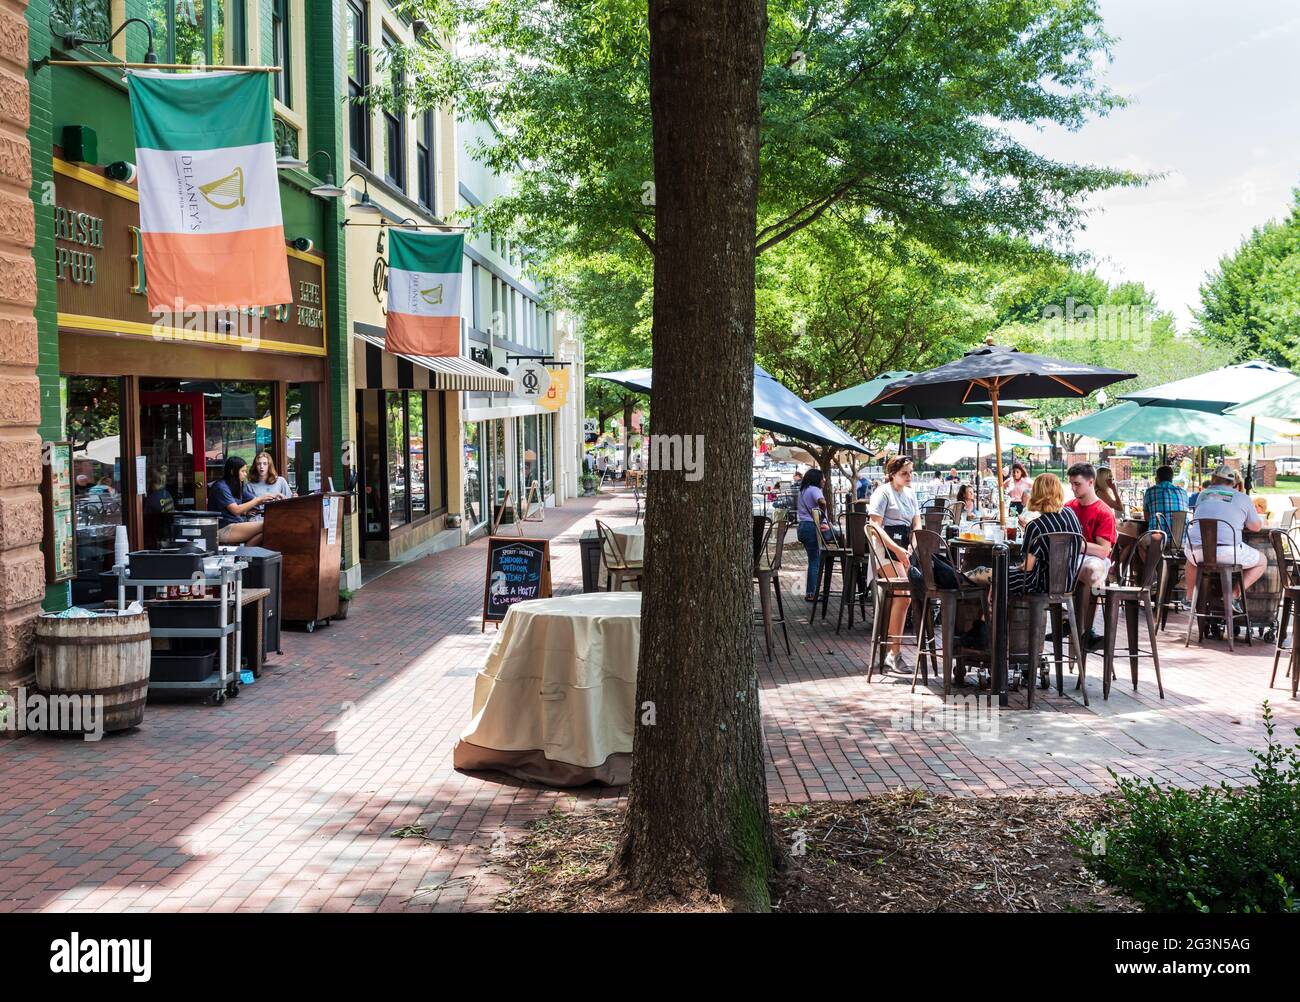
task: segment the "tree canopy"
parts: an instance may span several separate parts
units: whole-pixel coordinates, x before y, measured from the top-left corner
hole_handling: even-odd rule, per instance
[[[1256,228],[1233,253],[1224,256],[1200,288],[1201,308],[1194,316],[1206,338],[1226,347],[1236,361],[1262,357],[1285,367],[1300,364],[1300,188],[1293,195],[1293,204],[1289,215]]]

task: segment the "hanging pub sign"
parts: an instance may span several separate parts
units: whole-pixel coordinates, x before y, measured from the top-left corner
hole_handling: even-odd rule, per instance
[[[146,267],[136,188],[59,158],[57,149],[53,164],[56,177],[56,200],[53,228],[59,330],[193,342],[207,346],[325,356],[324,260],[317,255],[283,245],[278,249],[290,278],[289,299],[281,303],[228,311],[151,311],[148,305],[154,277]]]
[[[569,386],[569,369],[560,367],[547,369],[548,375],[548,389],[537,402],[548,411],[557,411],[562,408],[567,401]]]
[[[459,357],[460,351],[461,315],[460,294],[464,249],[464,235],[392,229],[389,233],[389,254],[387,274],[388,295],[385,348],[389,353],[429,357]]]
[[[150,278],[148,301],[152,310],[221,309],[256,307],[288,302],[292,299],[284,254],[284,240],[272,120],[271,86],[266,74],[216,71],[183,74],[135,71],[127,76],[135,138],[144,258]]]
[[[551,597],[549,540],[543,539],[490,536],[488,540],[488,552],[481,633],[487,622],[499,623],[504,620],[510,607],[518,602]]]
[[[514,385],[513,393],[515,397],[533,404],[539,404],[548,392],[550,384],[550,371],[540,362],[523,361],[516,364],[510,372]]]

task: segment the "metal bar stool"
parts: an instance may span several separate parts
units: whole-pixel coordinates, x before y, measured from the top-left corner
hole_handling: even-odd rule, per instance
[[[1085,707],[1089,704],[1085,683],[1086,665],[1086,645],[1081,643],[1081,631],[1075,608],[1075,592],[1084,544],[1082,534],[1073,532],[1045,533],[1044,537],[1047,541],[1048,591],[1041,593],[1027,593],[1009,596],[1010,611],[1023,606],[1027,616],[1027,649],[1025,653],[1028,664],[1027,707],[1032,708],[1035,680],[1043,656],[1045,616],[1051,615],[1053,634],[1053,652],[1056,669],[1058,696],[1064,693],[1064,662],[1069,661],[1078,666],[1078,688],[1082,688]],[[1070,654],[1068,658],[1063,655],[1062,619],[1069,630]]]
[[[881,527],[869,522],[866,527],[873,588],[874,612],[873,616],[867,681],[870,682],[884,647],[896,640],[901,641],[909,639],[907,634],[892,635],[888,633],[888,623],[892,600],[905,596],[915,605],[911,585],[906,576],[899,578],[893,576],[895,562],[888,548],[884,543],[885,535]],[[918,661],[920,660],[919,638],[910,638],[918,640]],[[920,617],[918,613],[912,618],[919,623]],[[928,682],[928,674],[923,670],[923,676]]]
[[[1245,623],[1247,644],[1251,645],[1250,619],[1245,604],[1244,567],[1238,563],[1218,563],[1219,541],[1221,534],[1232,541],[1227,545],[1235,552],[1239,541],[1234,526],[1221,520],[1208,518],[1195,520],[1200,534],[1200,546],[1192,549],[1200,549],[1203,562],[1197,564],[1196,581],[1191,583],[1189,601],[1191,606],[1185,643],[1185,647],[1190,646],[1193,630],[1198,630],[1198,643],[1204,639],[1206,632],[1204,620],[1214,618],[1211,608],[1213,583],[1217,578],[1221,593],[1222,621],[1229,651],[1234,651],[1234,633],[1238,620]],[[1233,608],[1232,593],[1234,583],[1241,588],[1243,599],[1243,611],[1239,613]]]
[[[821,596],[813,603],[808,624],[814,624],[818,605],[821,605],[821,618],[825,620],[828,610],[832,581],[836,562],[840,562],[842,579],[847,576],[846,565],[852,551],[847,546],[837,541],[844,538],[842,529],[835,523],[830,523],[835,529],[825,528],[819,525],[816,533],[819,557],[818,581],[816,594]],[[833,532],[839,533],[828,540],[827,535]]]
[[[1145,532],[1134,545],[1127,569],[1127,581],[1107,585],[1103,595],[1105,632],[1103,675],[1103,698],[1108,699],[1114,671],[1119,615],[1121,610],[1125,613],[1127,628],[1127,649],[1134,691],[1138,690],[1138,658],[1149,657],[1153,660],[1160,699],[1164,697],[1157,647],[1155,612],[1153,608],[1152,589],[1162,568],[1166,537],[1162,531]],[[1150,651],[1140,649],[1138,638],[1138,614],[1140,610],[1145,619],[1150,645]]]
[[[1179,584],[1185,564],[1185,539],[1189,513],[1185,511],[1176,511],[1171,513],[1156,513],[1157,527],[1167,533],[1167,543],[1162,560],[1161,576],[1157,603],[1159,614],[1159,630],[1165,630],[1170,611],[1179,611],[1180,601],[1176,597],[1180,592],[1185,600],[1186,592]]]
[[[759,589],[760,607],[760,617],[764,628],[767,658],[771,659],[775,625],[780,625],[788,656],[791,652],[783,606],[782,592],[779,577],[784,549],[784,543],[789,524],[784,511],[778,510],[771,518],[767,519],[754,569],[754,580]],[[772,602],[774,595],[777,615],[773,617]]]
[[[984,586],[959,580],[957,588],[943,588],[938,585],[934,576],[934,557],[939,554],[952,565],[948,545],[938,533],[923,529],[913,532],[914,557],[922,577],[922,589],[918,635],[918,652],[913,674],[911,691],[915,691],[918,673],[924,670],[924,663],[927,655],[932,665],[936,659],[934,622],[931,613],[932,607],[937,605],[940,613],[940,628],[942,648],[942,674],[944,685],[943,699],[945,703],[952,687],[953,656],[956,645],[956,628],[961,600],[976,598],[983,602],[986,592]],[[963,667],[964,659],[958,657],[958,668]]]
[[[1274,686],[1280,658],[1285,649],[1288,654],[1288,674],[1293,677],[1293,689],[1295,680],[1293,663],[1295,658],[1296,637],[1300,635],[1296,628],[1297,618],[1300,614],[1300,550],[1290,532],[1276,528],[1270,532],[1279,567],[1283,575],[1284,586],[1279,611],[1276,633],[1276,645],[1270,687]],[[1292,633],[1292,641],[1290,646],[1285,645],[1289,627]]]
[[[850,554],[844,561],[844,579],[839,610],[837,614],[836,633],[839,634],[846,604],[848,609],[848,629],[853,630],[855,603],[860,607],[863,620],[866,620],[866,602],[870,586],[870,562],[866,527],[869,522],[869,517],[865,510],[849,510],[844,515],[845,533]]]

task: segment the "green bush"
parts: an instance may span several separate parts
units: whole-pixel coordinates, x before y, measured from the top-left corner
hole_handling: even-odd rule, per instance
[[[1096,829],[1076,828],[1070,837],[1082,862],[1101,879],[1134,898],[1149,912],[1300,912],[1296,888],[1300,886],[1300,750],[1275,742],[1272,713],[1267,700],[1262,706],[1268,745],[1263,752],[1252,749],[1254,785],[1238,789],[1222,784],[1193,791],[1161,786],[1152,780],[1117,779],[1119,793],[1106,798],[1118,819],[1112,826]]]

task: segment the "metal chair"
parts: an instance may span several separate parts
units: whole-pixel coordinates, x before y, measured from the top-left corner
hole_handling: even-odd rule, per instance
[[[886,572],[885,567],[893,564],[893,558],[885,542],[886,536],[882,527],[869,522],[866,525],[867,550],[871,566],[874,609],[867,681],[870,682],[883,648],[895,640],[908,640],[908,634],[892,635],[888,633],[888,622],[892,599],[905,596],[913,602],[911,585],[907,578],[894,578],[892,569]]]
[[[1128,652],[1134,691],[1138,689],[1138,658],[1148,656],[1153,660],[1160,699],[1164,698],[1157,648],[1155,612],[1153,608],[1152,590],[1162,569],[1166,537],[1162,531],[1156,530],[1144,533],[1135,544],[1127,569],[1128,576],[1119,583],[1107,585],[1103,595],[1105,635],[1103,674],[1103,698],[1108,699],[1114,669],[1119,615],[1122,610],[1126,616]],[[1138,639],[1138,611],[1145,617],[1150,644],[1150,651],[1140,650]]]
[[[850,554],[844,561],[844,576],[840,607],[837,614],[836,633],[840,632],[844,609],[847,604],[849,618],[848,629],[852,630],[854,623],[854,605],[860,605],[862,618],[866,620],[866,599],[870,586],[871,568],[868,554],[867,529],[869,517],[865,510],[853,510],[845,513],[844,518],[846,540]]]
[[[925,530],[941,535],[944,526],[949,519],[948,511],[945,506],[927,508],[922,514],[923,526]]]
[[[1213,582],[1217,579],[1219,584],[1223,624],[1229,651],[1234,651],[1234,634],[1238,620],[1245,623],[1247,644],[1252,645],[1249,614],[1245,607],[1244,566],[1234,563],[1219,563],[1217,558],[1220,544],[1235,551],[1239,541],[1235,527],[1221,520],[1208,518],[1195,520],[1200,536],[1200,549],[1203,562],[1197,564],[1196,580],[1190,583],[1190,607],[1185,647],[1190,646],[1193,630],[1198,630],[1198,643],[1204,639],[1206,631],[1203,621],[1214,617],[1211,607]],[[1242,613],[1235,612],[1232,602],[1233,584],[1240,586],[1243,598]],[[1225,544],[1218,543],[1222,535],[1231,541]]]
[[[780,624],[788,656],[791,652],[783,606],[782,592],[779,577],[784,549],[784,543],[789,524],[783,512],[779,511],[770,518],[765,519],[765,527],[757,559],[754,568],[754,580],[759,589],[760,607],[760,617],[764,628],[767,658],[771,660],[774,626]],[[774,594],[777,616],[772,615],[772,598]]]
[[[1178,611],[1180,603],[1176,596],[1181,592],[1186,598],[1186,592],[1179,584],[1185,563],[1185,539],[1190,512],[1176,511],[1171,513],[1156,513],[1157,527],[1167,534],[1167,542],[1162,559],[1161,575],[1157,603],[1159,618],[1158,628],[1162,631],[1166,628],[1169,611]]]
[[[951,564],[949,548],[939,533],[924,529],[913,532],[913,552],[922,577],[922,588],[918,634],[918,652],[912,680],[912,689],[914,693],[918,672],[928,681],[924,660],[927,654],[932,664],[937,657],[934,647],[934,624],[931,612],[934,605],[939,609],[942,652],[943,702],[951,692],[953,662],[959,606],[962,600],[977,598],[982,601],[986,593],[984,586],[959,581],[957,588],[942,588],[936,583],[934,575],[934,557],[940,554]],[[958,658],[958,667],[962,668],[962,659]]]
[[[1048,591],[1041,593],[1028,593],[1010,596],[1010,607],[1024,606],[1027,618],[1027,706],[1032,709],[1035,681],[1043,655],[1045,616],[1051,615],[1058,695],[1064,695],[1064,664],[1067,660],[1078,665],[1078,688],[1082,689],[1084,704],[1089,705],[1085,682],[1086,666],[1086,647],[1080,642],[1080,627],[1076,616],[1074,594],[1084,547],[1082,534],[1070,532],[1045,533],[1048,546]],[[1070,658],[1063,657],[1062,618],[1069,627]]]
[[[1280,528],[1284,531],[1290,530],[1294,525],[1297,513],[1297,508],[1291,508],[1283,513],[1280,520]]]
[[[821,596],[813,603],[808,624],[813,625],[819,603],[821,607],[821,618],[825,620],[829,604],[832,580],[837,560],[841,563],[842,579],[845,575],[843,566],[851,553],[848,547],[838,542],[844,536],[837,523],[830,523],[836,528],[830,529],[819,527],[816,533],[819,557],[819,564],[817,590],[814,594]],[[839,529],[839,534],[828,541],[827,535]]]
[[[617,537],[604,522],[596,519],[596,526],[601,538],[601,551],[602,563],[606,571],[606,590],[621,591],[624,581],[632,581],[640,591],[644,569],[642,564],[627,560]]]
[[[1288,628],[1292,625],[1300,605],[1300,549],[1291,533],[1282,529],[1274,529],[1270,533],[1279,568],[1283,576],[1283,589],[1276,630],[1276,644],[1270,688],[1274,686],[1280,658],[1285,650],[1289,655],[1296,645],[1295,638],[1300,635],[1293,630],[1291,647],[1286,646]],[[1292,674],[1289,666],[1287,674]]]

